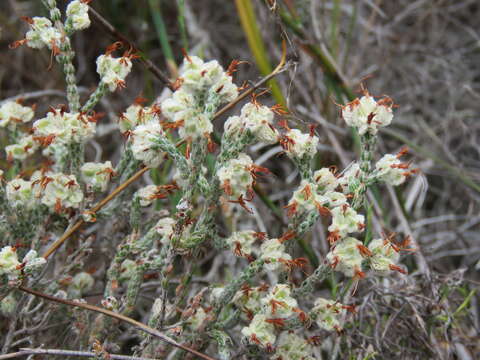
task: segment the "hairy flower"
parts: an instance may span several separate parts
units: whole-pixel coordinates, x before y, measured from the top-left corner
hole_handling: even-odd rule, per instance
[[[342,330],[340,320],[346,311],[340,303],[322,298],[318,298],[315,302],[312,312],[316,314],[316,321],[318,326],[328,331],[332,331],[334,330],[338,331]]]
[[[324,204],[328,201],[327,197],[319,194],[316,190],[316,185],[307,181],[303,179],[298,189],[294,192],[292,197],[287,206],[292,212],[305,213],[321,209]]]
[[[131,104],[126,110],[119,118],[119,127],[121,132],[124,133],[131,131],[137,126],[143,124],[153,121],[159,121],[158,117],[157,112],[154,108],[150,107],[144,107],[139,104]]]
[[[342,116],[347,124],[348,125],[356,128],[361,136],[368,132],[374,135],[377,133],[379,127],[388,126],[391,122],[393,117],[392,110],[392,103],[390,98],[384,98],[377,102],[367,93],[362,98],[353,100],[353,101],[342,107]]]
[[[163,152],[158,149],[157,143],[159,138],[164,136],[163,130],[160,124],[155,121],[151,121],[145,124],[137,126],[133,132],[131,137],[132,147],[131,147],[133,154],[136,159],[144,162],[148,167],[156,167],[163,161]]]
[[[88,14],[89,7],[84,1],[78,0],[74,0],[69,3],[66,10],[67,20],[67,24],[71,25],[74,30],[82,30],[90,26],[90,20]]]
[[[33,124],[35,138],[45,145],[56,144],[64,145],[74,143],[84,143],[94,135],[96,124],[90,121],[86,115],[82,113],[73,113],[65,112],[61,109],[57,109],[47,113],[46,117],[36,121]]]
[[[89,162],[85,163],[80,169],[82,178],[86,185],[95,191],[105,191],[114,173],[111,162],[109,161],[103,163],[99,163]]]
[[[242,153],[235,159],[230,160],[222,167],[218,170],[217,175],[220,182],[221,183],[225,193],[230,197],[237,198],[246,194],[248,190],[252,187],[254,180],[250,170],[253,164],[252,159],[247,155]]]
[[[318,137],[314,135],[303,133],[297,129],[289,129],[283,137],[282,144],[284,148],[287,155],[292,158],[296,158],[300,160],[305,159],[312,159],[317,152],[317,148],[319,141]]]
[[[241,331],[243,335],[247,338],[250,343],[256,345],[266,348],[270,348],[275,342],[276,337],[275,333],[275,329],[274,325],[266,321],[267,320],[267,316],[263,314],[256,314],[250,323],[248,327],[244,327]]]
[[[29,20],[30,30],[26,34],[27,45],[32,48],[36,48],[40,49],[46,46],[50,49],[58,49],[62,40],[62,35],[52,24],[50,20],[44,17],[34,17]]]
[[[297,300],[291,296],[291,289],[290,285],[284,284],[276,284],[270,291],[266,296],[261,299],[261,303],[263,304],[264,313],[268,315],[275,318],[281,317],[285,318],[293,314],[293,309],[297,308],[298,306]]]
[[[155,229],[157,233],[161,236],[161,238],[160,242],[165,245],[169,243],[171,237],[174,231],[175,221],[174,219],[169,217],[165,217],[165,218],[160,219],[155,226]]]
[[[331,210],[332,218],[332,222],[328,229],[330,232],[338,234],[341,238],[351,233],[363,231],[364,225],[364,216],[359,214],[352,208],[346,205],[336,207]]]
[[[388,273],[395,269],[400,257],[398,248],[392,245],[390,241],[382,239],[374,239],[369,243],[368,248],[371,251],[372,255],[369,259],[370,263],[370,267],[374,270],[383,273]]]
[[[128,56],[117,58],[112,57],[109,53],[98,57],[96,62],[97,66],[97,72],[100,76],[102,83],[106,84],[111,92],[115,91],[119,87],[125,87],[125,80],[126,76],[130,73],[132,66],[132,62]]]
[[[83,193],[74,175],[66,175],[62,173],[56,173],[52,174],[49,174],[42,179],[45,185],[41,202],[55,212],[60,212],[64,208],[79,208],[83,198]]]
[[[312,356],[313,352],[312,346],[303,338],[292,332],[283,332],[279,337],[278,343],[276,349],[273,359],[278,360],[313,360],[316,359]]]
[[[329,168],[323,168],[314,172],[314,179],[317,185],[317,189],[321,195],[332,191],[336,189],[339,185],[338,180]]]
[[[229,246],[234,253],[238,256],[242,256],[251,255],[253,250],[252,246],[257,239],[255,231],[249,230],[234,232],[226,241]]]
[[[6,188],[6,196],[8,201],[12,207],[16,207],[20,206],[27,209],[31,209],[35,207],[38,203],[33,190],[33,185],[32,181],[28,181],[18,178],[19,179],[14,179],[7,183]]]
[[[360,249],[363,244],[358,240],[352,237],[348,237],[336,242],[326,257],[331,266],[337,271],[341,272],[348,277],[353,277],[357,275],[361,272],[362,268],[363,257]]]
[[[408,164],[404,164],[399,160],[397,156],[390,154],[385,154],[376,164],[376,171],[374,175],[377,179],[394,186],[397,186],[403,183],[407,177],[409,173],[406,169],[408,168]]]
[[[0,127],[7,127],[14,129],[17,123],[25,123],[30,121],[34,118],[34,113],[31,107],[24,106],[15,101],[8,101],[0,106]]]
[[[33,154],[38,148],[38,144],[34,140],[32,135],[28,135],[30,136],[25,136],[21,138],[17,144],[9,145],[5,147],[5,151],[8,159],[24,160],[29,156]]]
[[[283,243],[278,239],[269,239],[262,244],[260,249],[261,257],[266,263],[265,266],[266,269],[272,271],[276,270],[280,267],[282,263],[280,260],[291,260],[291,256],[285,252],[285,247]]]

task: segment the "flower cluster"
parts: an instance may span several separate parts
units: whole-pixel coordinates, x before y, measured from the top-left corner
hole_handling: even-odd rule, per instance
[[[53,51],[58,51],[59,48],[62,41],[62,34],[57,28],[53,26],[51,21],[44,17],[35,17],[33,18],[27,18],[27,22],[28,22],[30,26],[30,30],[26,34],[26,43],[29,47],[38,49],[42,48],[46,46]]]
[[[26,123],[32,120],[34,116],[34,110],[30,107],[21,105],[18,101],[7,101],[0,106],[0,127],[7,127],[11,129],[14,129],[18,123]]]
[[[223,136],[227,138],[238,137],[239,133],[246,131],[253,135],[258,141],[269,144],[273,144],[277,142],[279,137],[279,133],[273,126],[274,112],[266,106],[252,103],[254,102],[249,102],[242,107],[240,116],[230,116],[224,125],[225,132]]]
[[[376,163],[375,170],[376,170],[372,175],[378,180],[384,182],[393,186],[397,186],[402,184],[406,179],[409,176],[415,172],[415,170],[408,170],[409,164],[407,163],[402,163],[398,155],[386,154]]]
[[[87,4],[87,1],[83,0],[75,0],[71,1],[67,7],[66,12],[67,18],[66,22],[67,26],[71,26],[73,30],[82,30],[88,28],[90,25],[90,20],[88,14],[89,8]]]
[[[270,239],[263,242],[260,249],[261,257],[266,263],[265,268],[270,271],[274,271],[279,269],[287,261],[292,259],[290,255],[286,251],[285,246],[280,239],[273,238],[275,239]]]
[[[258,238],[262,236],[262,234],[257,233],[251,230],[244,230],[246,231],[241,231],[233,233],[230,237],[226,239],[226,242],[234,253],[238,256],[243,257],[250,257],[254,250],[253,245]]]
[[[31,250],[26,254],[21,263],[18,259],[17,248],[10,246],[6,246],[0,250],[0,277],[6,275],[9,281],[15,282],[25,275],[30,275],[39,271],[47,261],[43,258],[38,256],[36,251]]]
[[[18,143],[9,145],[5,147],[5,151],[7,154],[7,159],[23,160],[34,153],[38,148],[38,143],[34,139],[32,135],[21,137]]]
[[[310,160],[317,152],[317,148],[319,141],[318,137],[312,134],[313,133],[308,134],[304,133],[297,129],[290,129],[282,136],[281,143],[287,155],[293,159],[296,159],[300,161]]]
[[[210,134],[213,130],[211,119],[217,107],[223,103],[231,101],[237,97],[238,93],[238,88],[232,81],[232,77],[224,71],[217,61],[204,62],[199,58],[195,56],[187,56],[184,61],[181,71],[180,86],[174,93],[172,97],[167,99],[162,102],[161,107],[162,113],[171,124],[170,127],[178,127],[180,137],[189,141],[206,137],[209,138]]]
[[[80,168],[82,179],[89,189],[96,191],[105,191],[111,179],[115,174],[110,161],[106,161],[108,162],[102,163],[88,162],[82,165],[81,170]]]
[[[274,360],[314,360],[312,346],[303,338],[296,334],[292,332],[283,332],[279,337],[275,353]]]
[[[35,139],[43,145],[47,146],[51,144],[60,145],[65,145],[73,143],[84,143],[94,135],[96,124],[93,118],[83,113],[72,113],[64,111],[64,109],[53,109],[47,113],[46,117],[38,120],[33,123],[33,127]]]
[[[127,134],[133,130],[136,126],[154,121],[160,122],[160,120],[158,117],[159,110],[156,105],[149,107],[144,107],[138,103],[139,99],[133,104],[129,106],[126,110],[119,118],[119,126],[120,130],[123,134]]]
[[[109,54],[100,55],[96,60],[97,68],[97,72],[100,76],[101,80],[101,83],[107,85],[109,90],[113,93],[117,88],[121,88],[125,87],[125,79],[131,70],[132,66],[131,56],[127,54],[119,58],[115,58]]]
[[[391,99],[387,97],[383,98],[377,102],[376,100],[365,91],[365,94],[362,98],[353,100],[353,101],[342,107],[342,115],[347,125],[354,127],[357,129],[360,135],[368,133],[375,135],[380,127],[388,126],[391,122],[393,117],[392,109],[393,103]]]
[[[346,312],[345,307],[341,304],[337,302],[330,300],[322,298],[318,298],[315,302],[312,311],[316,317],[316,322],[319,327],[324,329],[330,331],[336,330],[338,332],[342,330],[340,319]]]
[[[144,164],[150,167],[157,167],[162,162],[163,158],[162,154],[158,149],[158,139],[165,136],[163,129],[159,122],[153,120],[144,124],[136,126],[131,135],[131,142],[132,144],[131,149],[136,159],[144,162]]]
[[[58,213],[62,212],[65,208],[79,208],[84,196],[83,192],[74,175],[66,175],[62,173],[48,173],[33,181],[36,188],[40,187],[41,195],[41,203]],[[35,179],[33,175],[31,179]]]
[[[235,159],[230,160],[222,167],[218,170],[217,175],[223,189],[226,195],[233,198],[239,198],[240,196],[244,197],[249,192],[251,192],[254,181],[254,178],[252,174],[253,164],[254,166],[252,159],[246,154],[242,153]]]

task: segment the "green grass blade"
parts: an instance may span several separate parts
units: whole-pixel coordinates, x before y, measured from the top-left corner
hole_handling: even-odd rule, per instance
[[[235,0],[236,5],[239,18],[253,56],[262,75],[266,76],[272,72],[272,67],[270,63],[264,43],[261,36],[251,0]],[[271,88],[273,96],[277,102],[286,107],[286,101],[276,80],[270,80],[268,83]]]

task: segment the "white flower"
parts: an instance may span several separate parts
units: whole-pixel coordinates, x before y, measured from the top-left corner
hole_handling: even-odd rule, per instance
[[[314,135],[306,134],[297,129],[289,129],[281,141],[283,147],[288,156],[295,158],[301,159],[305,158],[310,159],[317,153],[317,148],[319,141],[318,137]]]
[[[185,118],[191,116],[192,112],[196,105],[196,101],[193,95],[188,92],[181,89],[175,91],[171,98],[167,98],[161,103],[161,107],[162,113],[170,122],[178,122],[185,121]]]
[[[401,272],[405,272],[399,267],[395,265],[398,263],[400,257],[399,253],[399,249],[393,245],[390,241],[382,239],[374,239],[369,243],[368,248],[371,251],[372,255],[369,259],[370,263],[370,267],[374,270],[383,273],[388,273],[393,270]]]
[[[56,109],[47,113],[45,118],[35,121],[33,125],[34,133],[36,137],[46,140],[46,144],[60,144],[65,145],[73,143],[84,143],[94,135],[96,124],[88,119],[90,118],[84,114],[80,113],[71,113],[65,112],[60,109]]]
[[[229,161],[222,167],[218,170],[217,175],[220,182],[226,194],[231,197],[236,198],[240,196],[244,196],[252,186],[254,181],[251,171],[253,164],[253,160],[247,155],[241,152],[237,159],[233,159]]]
[[[7,158],[11,159],[22,160],[26,159],[28,156],[33,154],[38,148],[38,144],[34,140],[32,135],[28,135],[30,136],[25,136],[20,139],[19,143],[6,146],[5,151],[7,155]]]
[[[313,311],[316,315],[316,321],[318,326],[328,331],[332,331],[334,330],[338,331],[342,330],[340,320],[346,312],[343,306],[339,303],[335,301],[329,300],[323,298],[319,298],[315,301]]]
[[[265,297],[261,299],[265,314],[272,317],[277,318],[281,317],[285,318],[293,314],[293,309],[297,308],[298,306],[297,300],[291,296],[291,287],[286,284],[276,284],[271,290]]]
[[[254,104],[250,102],[242,107],[241,113],[240,117],[243,123],[243,128],[250,131],[259,141],[269,144],[275,144],[278,140],[279,133],[272,125],[274,114],[272,110],[266,106]],[[227,130],[227,124],[225,124],[225,130]]]
[[[107,188],[109,182],[114,173],[111,162],[109,161],[104,163],[100,163],[88,162],[83,165],[80,170],[83,179],[86,185],[87,185],[96,191],[105,191]]]
[[[252,247],[254,243],[257,239],[257,233],[251,230],[246,230],[244,231],[234,232],[226,241],[235,255],[240,256],[251,255],[252,251],[253,251]]]
[[[31,107],[24,106],[15,101],[9,101],[1,105],[0,110],[0,127],[6,127],[7,125],[12,129],[16,127],[16,123],[25,123],[30,121],[34,118],[34,113]]]
[[[159,187],[155,185],[148,185],[138,190],[136,194],[140,201],[140,206],[145,207],[151,205],[155,199],[155,197],[159,190]]]
[[[213,131],[213,126],[211,122],[210,117],[203,113],[197,113],[197,114],[185,117],[183,126],[179,128],[179,136],[183,139],[190,139],[194,140],[194,141],[203,137],[208,137]]]
[[[267,319],[266,315],[262,314],[256,314],[250,323],[248,327],[244,327],[241,332],[249,341],[252,344],[261,346],[265,348],[271,348],[275,342],[276,337],[274,325],[266,321]]]
[[[158,148],[157,142],[159,138],[164,136],[163,130],[160,124],[156,121],[151,121],[145,124],[137,126],[132,133],[131,139],[132,145],[131,149],[135,158],[144,162],[148,167],[156,167],[163,161],[163,153]]]
[[[297,212],[301,214],[313,211],[322,211],[323,206],[328,200],[328,198],[316,192],[316,185],[311,183],[303,179],[298,189],[294,192],[292,197],[287,206],[290,215]]]
[[[50,49],[58,49],[62,40],[62,35],[52,24],[50,20],[44,17],[34,17],[29,20],[30,30],[26,34],[27,45],[32,48],[42,48],[46,46]]]
[[[59,212],[64,208],[79,208],[83,198],[83,193],[74,175],[66,175],[62,173],[57,173],[53,174],[50,174],[43,179],[43,183],[46,184],[42,196],[41,202],[52,210]]]
[[[317,185],[317,190],[322,194],[335,190],[339,186],[338,180],[329,168],[323,168],[314,172],[314,179]]]
[[[380,180],[388,184],[395,186],[399,185],[403,183],[407,177],[409,173],[406,169],[408,168],[408,164],[404,164],[399,160],[397,156],[390,154],[385,154],[376,164],[376,170],[375,177]]]
[[[378,103],[368,93],[360,99],[356,99],[342,107],[342,116],[348,125],[357,128],[361,136],[368,132],[374,135],[378,132],[378,127],[388,126],[391,122],[393,117],[392,110],[392,103],[391,99],[387,97],[382,99]]]
[[[114,58],[109,54],[101,55],[98,57],[96,62],[97,66],[97,72],[100,76],[102,82],[108,86],[111,92],[115,91],[119,87],[125,87],[125,80],[126,76],[130,73],[132,66],[132,62],[128,56],[124,56],[120,58]]]
[[[337,192],[332,191],[325,194],[325,197],[328,199],[326,204],[330,209],[336,207],[342,206],[346,204],[347,204],[347,198],[343,193]]]
[[[90,26],[90,20],[88,14],[89,7],[86,3],[80,0],[74,0],[69,3],[66,10],[67,20],[67,24],[71,24],[74,30],[82,30]]]
[[[206,93],[209,98],[216,101],[218,104],[233,101],[238,95],[238,89],[232,81],[232,77],[226,73],[216,60],[206,62],[195,56],[185,57],[181,72],[182,82],[181,89],[193,94],[197,94]]]
[[[262,310],[262,304],[261,299],[265,294],[269,287],[250,287],[247,285],[236,293],[232,301],[235,305],[243,310],[242,313],[245,314],[247,319],[250,320],[253,318],[254,314],[260,313]]]
[[[71,298],[80,298],[84,294],[91,290],[94,284],[94,278],[89,274],[85,272],[80,272],[75,275],[69,285],[68,292]]]
[[[342,238],[351,233],[363,231],[364,227],[364,216],[359,214],[349,206],[343,205],[345,206],[336,207],[331,210],[332,218],[332,222],[328,229],[331,233],[334,233]]]
[[[21,263],[19,262],[17,254],[16,249],[10,246],[5,246],[7,247],[2,248],[0,252],[0,275],[6,274],[9,275],[18,273],[18,268]]]
[[[159,220],[155,226],[155,229],[160,236],[161,234],[161,238],[160,242],[165,245],[169,243],[172,233],[173,235],[175,225],[176,223],[174,219],[169,217],[167,217]]]
[[[274,359],[277,360],[312,360],[316,359],[312,356],[313,349],[305,339],[299,336],[292,332],[283,332],[280,336],[276,349]]]
[[[38,203],[33,189],[34,187],[32,181],[28,181],[21,179],[14,179],[7,183],[6,188],[6,195],[7,199],[12,207],[16,207],[19,206],[24,207],[27,209],[31,209],[35,207]]]
[[[29,250],[27,254],[24,257],[22,263],[19,262],[17,253],[16,249],[10,246],[5,246],[0,252],[0,275],[6,274],[9,280],[14,281],[18,280],[19,276],[23,273],[28,275],[33,274],[39,270],[47,261],[42,257],[38,257],[36,250]]]
[[[157,110],[152,107],[144,107],[139,104],[133,104],[126,109],[126,110],[119,118],[119,127],[121,132],[124,133],[132,130],[138,125],[147,123],[151,121],[159,121],[157,114]]]
[[[265,269],[272,271],[276,270],[280,267],[281,263],[280,259],[285,260],[291,260],[291,256],[285,252],[285,247],[279,239],[269,239],[262,244],[260,250],[261,255],[261,259],[267,263],[264,265]]]
[[[326,257],[331,266],[337,271],[342,272],[346,277],[362,276],[361,269],[363,258],[361,251],[363,244],[358,240],[352,237],[348,237],[336,242]]]

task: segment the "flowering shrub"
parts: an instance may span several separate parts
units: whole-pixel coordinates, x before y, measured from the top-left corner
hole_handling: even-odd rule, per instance
[[[188,351],[202,351],[223,359],[230,359],[235,351],[233,344],[249,358],[294,359],[313,359],[315,342],[310,336],[312,329],[341,334],[353,316],[354,306],[340,304],[340,298],[321,298],[314,287],[336,272],[347,279],[346,292],[367,276],[390,276],[392,272],[407,273],[400,263],[400,251],[409,249],[407,242],[398,245],[389,237],[372,239],[373,228],[366,218],[368,188],[380,183],[398,186],[416,171],[400,159],[406,152],[385,155],[376,162],[375,146],[379,129],[391,124],[393,102],[388,98],[376,99],[367,92],[340,109],[346,124],[354,128],[361,144],[360,158],[342,171],[331,168],[315,169],[313,160],[318,152],[319,140],[313,128],[306,131],[289,127],[278,106],[261,105],[255,96],[243,105],[238,115],[227,117],[220,136],[213,123],[221,106],[236,101],[240,91],[233,79],[234,67],[225,70],[217,61],[186,55],[172,93],[161,101],[145,107],[140,100],[130,105],[119,118],[119,131],[127,139],[122,157],[115,167],[110,162],[86,162],[85,145],[95,136],[98,117],[93,109],[106,92],[118,92],[124,87],[137,55],[131,50],[116,58],[117,43],[97,58],[98,87],[85,102],[81,104],[76,85],[69,38],[74,32],[89,27],[88,0],[69,2],[63,24],[54,0],[49,0],[50,19],[36,17],[28,20],[30,28],[22,42],[35,49],[47,46],[64,69],[69,106],[53,108],[45,114],[34,114],[34,108],[14,102],[5,102],[0,108],[0,124],[14,141],[4,149],[11,168],[4,169],[4,181],[0,190],[2,208],[0,270],[2,309],[7,318],[31,288],[56,297],[63,304],[85,308],[86,297],[94,289],[104,294],[99,306],[109,311],[94,318],[76,311],[70,316],[83,322],[76,329],[79,349],[93,349],[98,355],[117,350],[116,325],[105,314],[131,323],[137,311],[148,312],[148,325],[135,325],[162,340],[156,329],[167,333],[173,348],[159,346],[154,339],[144,336],[134,350],[141,356],[175,353],[182,356],[177,344],[188,344]],[[259,176],[269,176],[270,170],[257,164],[248,153],[251,146],[260,143],[267,145],[279,144],[288,158],[295,164],[301,177],[285,208],[286,226],[282,235],[259,231],[251,221]],[[244,268],[239,274],[225,274],[222,283],[191,287],[191,267],[186,269],[172,294],[172,272],[178,271],[178,259],[186,259],[194,267],[195,257],[205,249],[215,255],[212,259],[240,261]],[[298,245],[321,220],[328,224],[329,254],[307,275],[308,259],[296,257]],[[83,266],[94,241],[117,249],[104,274],[90,274]],[[167,161],[176,173],[170,183],[143,186],[135,192],[120,193],[149,168],[166,167]],[[148,308],[140,296],[145,281],[153,274],[160,278],[158,298]],[[49,164],[29,174],[22,171],[22,163],[41,149]],[[89,235],[79,235],[78,249],[66,251],[60,247],[86,221]],[[116,188],[106,200],[93,205],[96,198],[105,198],[108,189]],[[106,226],[107,232],[95,239],[92,234]],[[17,128],[19,124],[31,124],[31,130]],[[121,213],[123,225],[112,225]],[[54,258],[50,267],[45,264],[50,256]]]

